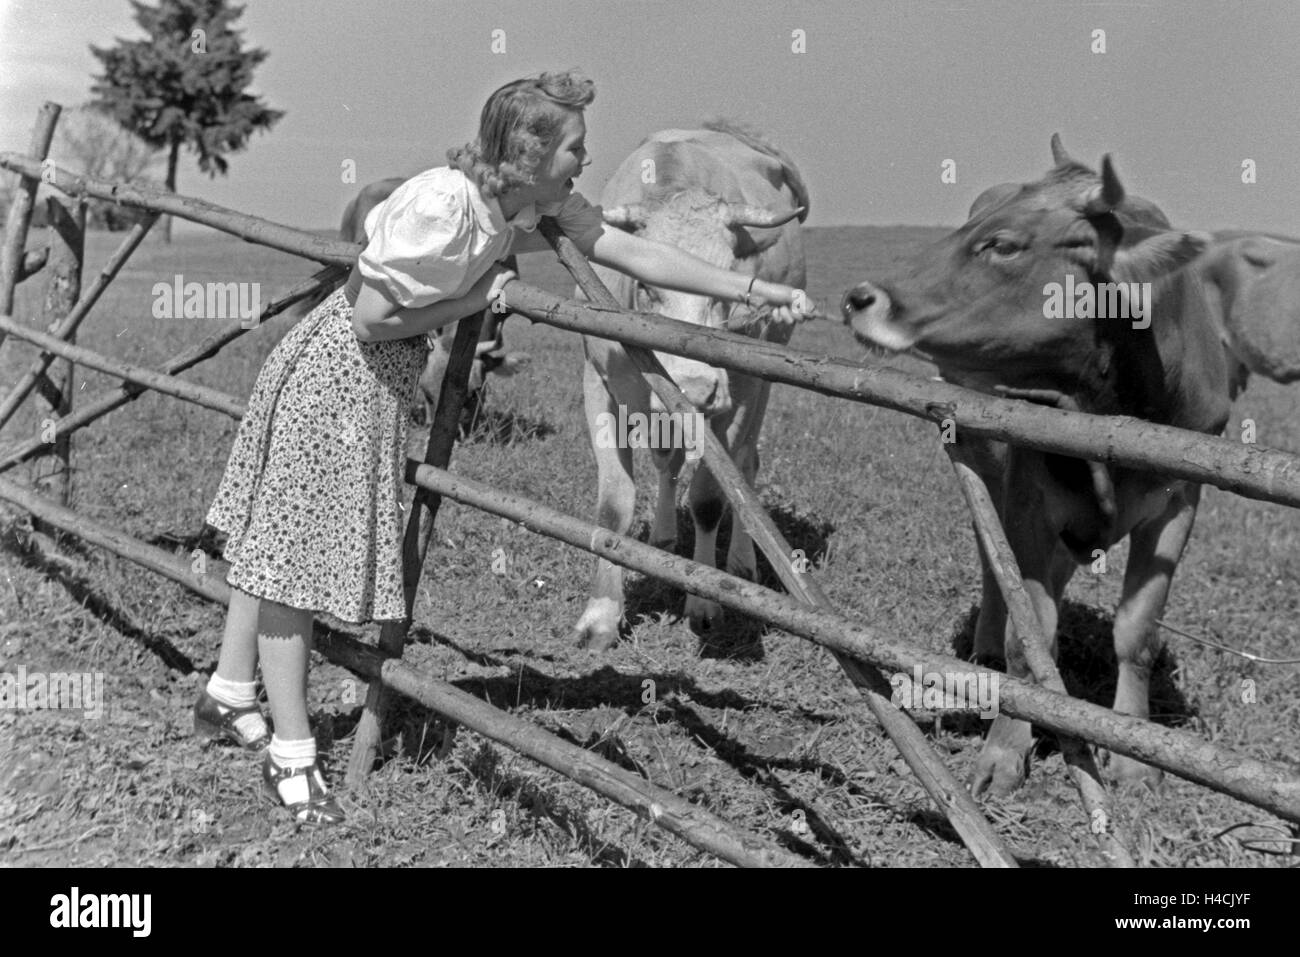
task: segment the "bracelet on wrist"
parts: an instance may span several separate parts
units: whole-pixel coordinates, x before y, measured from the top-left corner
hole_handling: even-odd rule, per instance
[[[490,286],[486,299],[489,304],[494,303],[501,295],[503,287],[510,281],[518,278],[516,273],[512,270],[506,269],[496,276]]]

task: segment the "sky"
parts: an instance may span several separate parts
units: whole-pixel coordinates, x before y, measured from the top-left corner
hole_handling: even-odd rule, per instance
[[[445,164],[445,149],[472,139],[482,102],[501,83],[546,69],[579,67],[596,81],[597,98],[586,114],[593,161],[576,187],[593,201],[619,162],[648,134],[720,114],[757,125],[795,158],[812,192],[808,225],[959,225],[976,194],[996,182],[1036,180],[1050,165],[1049,137],[1059,130],[1071,155],[1096,167],[1109,151],[1128,190],[1158,202],[1176,225],[1188,228],[1240,228],[1300,235],[1300,125],[1297,121],[1300,5],[1292,0],[1154,0],[1122,3],[985,0],[796,3],[791,0],[506,0],[472,3],[431,0],[256,0],[236,24],[246,43],[269,51],[250,90],[287,115],[268,133],[254,135],[247,150],[230,156],[229,175],[210,179],[186,156],[176,188],[182,193],[305,229],[336,226],[345,203],[365,182]],[[140,36],[127,0],[0,0],[0,150],[26,150],[37,109],[47,99],[70,107],[86,99],[97,63],[87,47]],[[1253,161],[1255,182],[1243,182],[1244,162]],[[356,182],[344,181],[347,163],[355,164]]]

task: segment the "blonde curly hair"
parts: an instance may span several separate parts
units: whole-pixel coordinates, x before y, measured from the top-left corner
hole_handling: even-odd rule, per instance
[[[486,197],[497,197],[513,189],[533,183],[537,165],[550,147],[564,122],[567,111],[583,109],[595,99],[595,84],[578,71],[549,72],[504,84],[489,97],[482,110],[477,141],[463,147],[448,149],[447,156],[450,165],[462,171],[479,186]]]

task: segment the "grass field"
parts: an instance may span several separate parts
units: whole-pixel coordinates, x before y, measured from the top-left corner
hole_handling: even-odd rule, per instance
[[[201,749],[191,734],[191,706],[217,655],[225,610],[106,552],[70,548],[67,568],[37,568],[8,533],[0,557],[0,670],[104,672],[108,712],[96,721],[73,711],[0,711],[0,854],[17,865],[238,865],[717,866],[717,862],[567,780],[462,729],[447,760],[432,757],[436,717],[405,702],[394,713],[389,753],[364,793],[341,791],[351,826],[325,836],[302,831],[258,795],[258,758],[227,748]],[[405,659],[783,844],[821,865],[962,866],[972,859],[874,724],[828,653],[797,638],[741,621],[703,646],[679,618],[683,596],[628,573],[630,638],[603,656],[576,650],[567,635],[584,604],[591,557],[453,503],[443,503]],[[933,425],[903,415],[776,386],[761,443],[760,493],[782,531],[815,562],[814,574],[840,609],[887,635],[936,651],[967,653],[979,596],[978,564],[969,522]],[[183,555],[199,540],[237,427],[230,418],[150,393],[75,436],[74,508]],[[1209,488],[1165,617],[1170,623],[1229,645],[1277,657],[1300,655],[1300,515]],[[492,383],[489,401],[494,431],[456,449],[453,469],[586,518],[594,511],[595,472],[581,413],[579,338],[516,318],[506,325],[510,344],[535,356],[529,373]],[[143,245],[80,332],[81,345],[151,367],[212,331],[203,321],[153,319],[150,290],[156,281],[261,281],[264,300],[312,271],[304,261],[215,235]],[[1259,758],[1297,765],[1300,717],[1294,666],[1259,666],[1171,635],[1154,687],[1157,719]],[[1116,802],[1121,822],[1137,834],[1140,863],[1162,867],[1291,865],[1296,858],[1266,855],[1246,842],[1288,832],[1273,816],[1169,776],[1158,793],[1129,791]],[[1026,865],[1095,865],[1085,821],[1054,745],[1040,744],[1027,785],[1012,797],[983,802],[990,819]],[[1109,627],[1124,567],[1121,547],[1102,576],[1082,570],[1071,584],[1062,632],[1062,670],[1071,692],[1109,706],[1115,685]],[[940,230],[899,227],[810,230],[808,292],[832,306],[855,280],[878,275]],[[318,658],[309,687],[318,740],[338,785],[365,687]],[[283,317],[242,338],[185,378],[246,398],[264,358],[291,324]],[[1257,380],[1234,409],[1234,423],[1253,418],[1260,444],[1300,452],[1297,392]],[[955,774],[964,779],[982,742],[979,721],[925,724]],[[815,322],[797,330],[794,347],[851,359],[861,353],[844,326]],[[530,255],[522,277],[560,294],[572,288],[556,263]],[[11,383],[35,352],[13,341],[0,348],[0,382]],[[649,460],[639,462],[638,534],[644,539],[652,505]],[[36,433],[36,417],[26,409],[0,434],[0,445]],[[39,280],[21,286],[15,314],[26,320],[39,309]],[[92,235],[87,268],[97,270],[119,237]],[[77,369],[78,396],[109,386],[107,377]],[[498,546],[509,556],[509,575],[490,573]],[[682,508],[680,554],[689,556],[690,524]],[[656,703],[642,703],[644,679],[656,682]],[[898,366],[929,374],[918,361],[898,358]],[[760,559],[761,581],[776,582]]]

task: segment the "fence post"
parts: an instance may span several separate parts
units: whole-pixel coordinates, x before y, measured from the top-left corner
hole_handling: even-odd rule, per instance
[[[67,317],[79,298],[84,254],[86,204],[84,199],[57,194],[48,198],[50,229],[50,255],[42,319],[46,328],[56,326]],[[53,389],[42,393],[49,414],[58,420],[70,414],[72,409],[75,366],[70,359],[60,358],[51,365]],[[32,471],[35,485],[52,474],[54,496],[61,505],[68,505],[71,497],[71,435],[65,431],[54,438],[56,471],[43,476],[39,460]],[[66,337],[69,344],[75,344],[75,330]]]
[[[12,314],[15,289],[23,270],[24,250],[39,180],[22,175],[8,214],[3,245],[0,249],[0,314]],[[34,129],[28,155],[39,164],[47,157],[61,108],[59,104],[47,100],[40,109]],[[0,345],[5,341],[5,335],[0,332]]]

